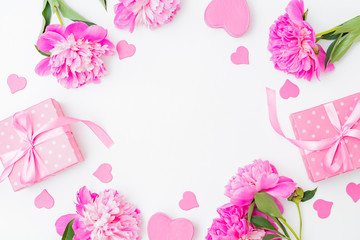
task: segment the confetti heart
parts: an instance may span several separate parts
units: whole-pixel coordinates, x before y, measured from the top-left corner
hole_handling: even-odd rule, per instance
[[[48,193],[46,189],[45,189],[36,197],[34,202],[36,207],[40,209],[41,208],[51,209],[54,205],[54,200],[52,196]]]
[[[123,40],[119,42],[118,43],[116,47],[118,54],[120,60],[130,57],[131,57],[135,54],[136,50],[136,47],[132,44],[128,44],[128,42],[124,40]]]
[[[169,217],[162,213],[157,213],[151,217],[148,223],[148,234],[149,240],[192,240],[194,233],[194,226],[189,220],[182,218],[171,220]]]
[[[205,13],[205,21],[207,25],[213,28],[224,28],[229,35],[233,37],[239,37],[243,35],[247,30],[249,26],[250,20],[250,14],[248,6],[246,0],[213,0],[207,7]]]
[[[105,164],[101,164],[98,168],[93,174],[96,177],[103,183],[108,183],[112,181],[113,177],[111,172],[112,170],[112,166],[110,164],[104,163]]]
[[[180,200],[179,205],[182,210],[187,211],[192,209],[195,208],[199,207],[196,197],[196,196],[193,192],[189,191],[187,191],[183,193],[183,199]]]
[[[7,79],[7,83],[9,87],[12,94],[13,94],[19,91],[24,89],[26,87],[27,83],[27,82],[26,78],[22,77],[19,77],[19,76],[15,74],[10,74]]]
[[[298,86],[292,83],[291,81],[287,80],[286,81],[282,87],[281,87],[280,91],[280,95],[283,99],[287,99],[291,97],[295,98],[298,97],[300,91]]]
[[[349,183],[346,188],[346,191],[347,193],[352,199],[355,203],[360,199],[360,184],[356,185],[358,184],[353,183]]]
[[[237,65],[244,64],[249,64],[249,53],[247,48],[242,46],[241,46],[237,48],[236,52],[232,53],[231,57],[231,61],[235,64]]]
[[[333,202],[326,201],[321,199],[314,201],[313,207],[317,212],[318,216],[322,219],[329,217],[333,204]]]

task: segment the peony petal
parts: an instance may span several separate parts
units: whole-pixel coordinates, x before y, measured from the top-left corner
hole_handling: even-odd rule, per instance
[[[46,76],[50,74],[51,72],[51,66],[49,64],[50,57],[48,57],[44,59],[39,62],[36,67],[35,70],[36,73],[41,76]]]
[[[84,31],[88,28],[87,24],[86,24],[82,22],[76,22],[67,26],[65,32],[65,36],[68,37],[72,33],[75,38],[75,40],[78,40],[82,35]]]
[[[242,187],[244,188],[240,188],[234,192],[233,196],[231,197],[231,201],[229,201],[233,204],[242,207],[240,206],[250,205],[254,198],[254,194],[256,193],[256,190],[252,188],[248,187],[250,188]]]
[[[92,42],[99,42],[106,38],[107,34],[107,30],[100,26],[94,25],[93,25],[89,27],[82,33],[80,38],[84,38]]]
[[[54,24],[47,26],[46,31],[47,32],[54,32],[59,34],[63,36],[65,35],[65,33],[66,27],[60,24]]]
[[[330,72],[334,70],[335,68],[334,64],[328,64],[327,68],[325,69],[326,52],[324,50],[320,45],[317,45],[319,49],[318,58],[319,62],[320,72]]]
[[[76,218],[78,216],[75,214],[69,214],[67,215],[62,216],[56,221],[55,225],[57,233],[61,236],[62,236],[65,230],[68,223],[72,220]]]
[[[264,192],[266,192],[272,196],[279,199],[283,199],[287,198],[295,191],[296,187],[296,183],[292,182],[282,182],[275,186],[274,188],[265,190]]]
[[[53,32],[46,32],[42,34],[41,34],[36,44],[39,49],[40,50],[44,52],[49,52],[53,49],[55,44],[65,39],[63,36],[57,33]]]
[[[288,5],[286,9],[287,14],[288,12],[289,17],[295,24],[299,26],[303,26],[304,3],[303,0],[292,0]]]

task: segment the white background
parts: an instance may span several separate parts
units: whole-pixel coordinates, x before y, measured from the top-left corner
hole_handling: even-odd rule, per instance
[[[358,92],[360,87],[359,68],[360,45],[356,45],[336,66],[334,73],[322,75],[321,81],[298,80],[274,69],[267,49],[268,29],[273,21],[284,12],[288,0],[249,0],[251,19],[249,31],[240,38],[232,38],[221,29],[208,28],[203,19],[204,12],[209,0],[183,0],[179,11],[173,22],[153,31],[138,26],[133,34],[115,28],[113,22],[113,6],[116,1],[109,1],[109,10],[107,14],[97,0],[66,1],[86,17],[109,30],[109,38],[115,43],[124,39],[136,46],[137,51],[134,57],[120,61],[117,56],[106,57],[107,74],[99,85],[91,84],[72,90],[63,89],[53,77],[38,77],[33,70],[42,57],[34,48],[42,22],[41,13],[42,1],[1,1],[0,14],[0,44],[1,48],[0,69],[0,120],[50,97],[59,101],[66,115],[91,120],[103,126],[114,139],[115,145],[108,151],[87,128],[78,123],[72,127],[85,161],[45,181],[16,193],[13,192],[8,180],[0,184],[0,239],[13,240],[37,240],[60,239],[55,230],[54,223],[59,216],[75,211],[74,203],[76,191],[84,185],[97,192],[108,188],[116,188],[142,211],[143,227],[142,238],[147,239],[146,224],[151,215],[159,211],[168,214],[171,218],[184,217],[192,221],[196,231],[194,239],[203,239],[213,218],[217,217],[216,208],[229,201],[223,194],[226,183],[239,167],[250,163],[254,159],[261,158],[271,160],[281,174],[291,177],[305,189],[319,188],[316,199],[321,198],[335,202],[330,217],[324,220],[319,219],[312,207],[313,200],[303,205],[304,225],[303,239],[358,239],[359,203],[355,204],[345,192],[346,185],[351,182],[360,183],[359,170],[314,184],[308,179],[298,149],[277,135],[268,122],[265,93],[266,86],[279,90],[287,77],[300,86],[300,97],[288,100],[278,99],[279,117],[286,134],[293,137],[288,117],[291,113]],[[329,29],[360,13],[360,2],[352,0],[309,0],[304,3],[310,10],[308,19],[317,32]],[[100,164],[105,162],[112,163],[114,179],[110,184],[101,184],[92,174]],[[26,77],[29,85],[24,90],[12,95],[6,84],[7,76],[13,73]],[[200,208],[185,212],[177,206],[185,190],[191,190],[197,195]],[[250,65],[237,66],[231,63],[230,56],[241,44],[250,50]],[[51,210],[34,208],[34,199],[45,188],[55,199],[55,206]],[[298,220],[294,205],[285,203],[285,217],[297,229]]]

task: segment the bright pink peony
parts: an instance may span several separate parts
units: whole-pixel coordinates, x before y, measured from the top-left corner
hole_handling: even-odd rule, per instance
[[[226,204],[218,209],[218,212],[221,218],[214,219],[212,225],[208,231],[208,235],[206,236],[206,240],[262,240],[266,233],[263,229],[257,229],[250,225],[248,225],[248,221],[244,218],[247,216],[247,210],[243,207],[236,206],[231,204]]]
[[[231,203],[240,206],[245,206],[249,205],[253,201],[255,193],[260,192],[260,191],[265,192],[278,199],[284,199],[289,197],[293,193],[296,188],[296,183],[294,183],[292,179],[278,175],[276,168],[267,161],[255,160],[253,164],[248,165],[243,168],[239,168],[238,172],[230,181],[226,187],[226,191],[225,195],[231,199]]]
[[[78,191],[76,207],[77,209],[77,214],[71,214],[60,217],[55,225],[59,234],[62,235],[69,221],[75,219],[73,227],[75,233],[74,240],[114,240],[118,239],[129,240],[140,240],[140,230],[139,226],[140,218],[140,211],[131,204],[124,200],[124,196],[119,194],[116,190],[106,190],[98,195],[90,192],[85,186]]]
[[[133,32],[136,24],[143,24],[153,29],[163,24],[171,22],[173,18],[176,13],[180,8],[180,0],[119,0],[119,3],[115,5],[114,10],[116,15],[114,20],[115,26],[121,29],[129,28],[130,32]]]
[[[77,88],[87,83],[91,82],[98,83],[102,77],[107,73],[101,56],[114,54],[114,45],[110,41],[106,39],[107,35],[107,30],[98,25],[88,26],[84,23],[80,22],[76,22],[66,27],[56,24],[47,26],[45,33],[41,34],[37,42],[37,46],[41,51],[52,54],[38,63],[35,69],[36,73],[43,76],[51,74],[57,78],[59,83],[66,88]]]
[[[279,17],[271,27],[270,30],[268,49],[272,54],[271,60],[274,62],[276,69],[286,72],[286,73],[294,75],[298,78],[304,78],[310,81],[315,73],[318,78],[320,72],[319,61],[314,49],[316,49],[316,38],[314,30],[307,22],[303,20],[304,8],[303,0],[292,0],[286,8],[286,14]]]

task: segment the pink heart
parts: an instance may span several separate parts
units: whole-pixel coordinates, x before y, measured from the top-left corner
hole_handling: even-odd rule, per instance
[[[98,168],[93,174],[96,177],[103,183],[108,183],[112,181],[113,177],[111,172],[112,170],[112,166],[110,164],[104,163],[105,164],[101,164]]]
[[[128,42],[124,40],[121,40],[117,45],[116,47],[118,54],[120,60],[130,57],[131,57],[135,54],[136,50],[136,47],[132,44],[128,44]]]
[[[54,205],[54,200],[52,196],[48,193],[46,189],[45,189],[36,197],[34,202],[36,207],[40,209],[41,208],[51,209]]]
[[[291,97],[295,98],[298,97],[300,91],[298,86],[292,83],[291,81],[287,80],[286,81],[282,87],[281,87],[280,91],[280,95],[283,99],[287,99]]]
[[[231,61],[235,64],[237,65],[244,64],[249,64],[249,53],[247,48],[242,46],[241,46],[237,48],[236,52],[232,53],[231,57]]]
[[[249,26],[250,20],[250,14],[248,6],[246,0],[212,0],[206,9],[205,14],[205,21],[207,25],[213,28],[224,28],[227,33],[233,37],[239,37],[243,35],[247,30]]]
[[[148,234],[149,240],[192,240],[194,233],[194,226],[189,220],[182,218],[171,220],[169,217],[162,213],[157,213],[151,217],[148,223]]]
[[[187,191],[183,193],[183,199],[180,200],[179,205],[182,210],[187,211],[192,209],[195,208],[199,207],[196,197],[196,196],[193,192],[189,191]]]
[[[18,75],[14,74],[10,74],[7,79],[7,83],[10,89],[12,94],[13,94],[25,88],[27,84],[27,82],[26,78],[22,77],[18,77]]]
[[[319,199],[314,202],[313,207],[317,212],[318,216],[322,219],[329,217],[333,204],[333,202],[326,201],[321,199]]]
[[[360,199],[360,184],[356,185],[358,184],[353,183],[349,183],[346,188],[346,191],[347,193],[352,199],[355,203]]]

